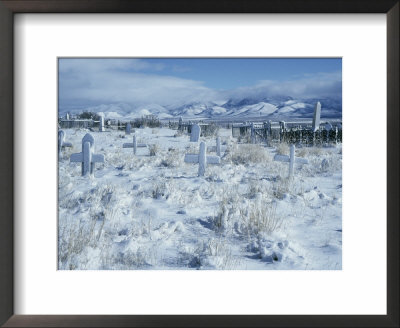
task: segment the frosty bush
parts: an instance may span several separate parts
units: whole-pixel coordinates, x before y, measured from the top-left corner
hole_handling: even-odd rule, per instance
[[[263,163],[271,161],[271,157],[269,153],[263,147],[259,145],[247,144],[243,144],[239,145],[233,145],[230,149],[226,159],[237,165],[239,164],[256,163]]]
[[[259,199],[249,204],[248,208],[240,210],[241,215],[242,225],[248,236],[252,236],[269,235],[276,230],[279,229],[282,224],[282,218],[276,214],[276,203],[268,203]]]
[[[116,256],[112,258],[113,266],[117,269],[139,269],[144,267],[148,265],[147,261],[149,257],[146,249],[140,247],[134,251],[129,250],[125,252],[120,252]]]
[[[238,142],[243,143],[251,143],[251,135],[247,133],[248,134],[246,134],[243,136],[239,136],[238,138]]]
[[[321,147],[314,146],[312,147],[305,147],[298,149],[296,149],[296,156],[300,157],[304,157],[306,158],[310,156],[320,156],[324,153],[324,149]]]
[[[167,190],[165,182],[161,182],[156,184],[155,185],[152,191],[152,198],[157,199],[164,197],[166,194]]]
[[[289,155],[290,148],[288,144],[284,142],[282,142],[278,144],[276,148],[277,154],[282,155]]]
[[[161,162],[161,166],[174,168],[176,167],[180,167],[183,161],[182,160],[182,155],[181,157],[178,149],[170,148],[167,153],[163,158]]]
[[[213,268],[221,270],[233,270],[240,266],[240,260],[232,254],[232,251],[227,240],[220,238],[212,238],[200,242],[195,246],[182,248],[180,255],[180,263],[189,267],[198,269],[205,268]]]
[[[65,222],[59,226],[59,238],[58,242],[59,258],[59,268],[62,269],[72,270],[81,264],[79,261],[79,255],[83,252],[86,247],[96,247],[101,234],[102,224],[101,229],[96,227],[98,221],[95,217],[88,221],[83,221],[73,222],[69,224]]]
[[[172,196],[173,196],[176,190],[176,184],[174,180],[172,179],[163,179],[155,182],[151,191],[151,197],[155,199],[159,199],[161,198],[168,199]]]
[[[237,233],[251,238],[260,235],[268,235],[280,227],[282,223],[281,217],[276,214],[276,204],[265,197],[261,195],[253,199],[245,199],[239,195],[235,197],[224,197],[220,202],[217,214],[212,221],[213,226],[216,231]]]
[[[156,155],[158,152],[160,148],[159,147],[157,144],[154,144],[149,146],[149,150],[150,156],[156,156]]]
[[[264,184],[265,180],[253,180],[249,182],[247,195],[245,195],[249,198],[254,198],[258,195],[261,194],[265,194],[270,191],[269,190],[268,187]]]
[[[284,195],[290,192],[290,189],[291,181],[289,178],[285,177],[277,177],[277,179],[273,184],[273,196],[279,199],[282,199]]]

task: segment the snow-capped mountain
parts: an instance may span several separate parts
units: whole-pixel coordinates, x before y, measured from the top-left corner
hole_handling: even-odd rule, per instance
[[[231,119],[235,120],[246,119],[291,119],[312,118],[315,104],[319,100],[322,106],[321,117],[326,118],[333,118],[340,119],[342,116],[342,104],[341,99],[324,98],[318,99],[295,99],[291,97],[287,97],[280,96],[259,99],[255,98],[229,99],[225,103],[203,102],[190,102],[178,106],[174,105],[164,106],[157,104],[151,104],[139,106],[134,106],[123,103],[97,106],[85,109],[88,111],[99,112],[103,112],[106,118],[125,120],[132,119],[148,115],[155,115],[161,119],[169,119],[180,117],[187,119]],[[83,110],[61,110],[60,115],[65,115],[66,112],[77,113]]]

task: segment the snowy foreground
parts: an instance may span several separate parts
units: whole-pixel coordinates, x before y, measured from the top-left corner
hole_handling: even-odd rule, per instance
[[[327,147],[296,148],[296,155],[310,160],[308,165],[296,165],[294,180],[288,180],[288,163],[272,161],[275,153],[289,154],[289,147],[283,143],[270,147],[240,143],[231,136],[231,130],[221,129],[222,155],[221,165],[207,165],[205,177],[198,177],[198,164],[183,163],[185,153],[198,153],[199,143],[189,143],[189,135],[179,135],[174,129],[136,129],[137,142],[149,144],[149,148],[138,148],[136,157],[131,148],[122,148],[123,143],[132,142],[132,136],[125,136],[125,131],[90,132],[95,140],[95,153],[105,155],[105,164],[96,164],[95,177],[81,177],[81,164],[69,162],[70,155],[81,151],[81,139],[89,130],[65,129],[66,141],[73,143],[73,148],[65,148],[59,162],[59,220],[58,251],[59,269],[125,270],[130,269],[186,269],[313,270],[340,270],[342,266],[342,145]],[[215,155],[215,137],[201,138],[208,146],[208,154]]]

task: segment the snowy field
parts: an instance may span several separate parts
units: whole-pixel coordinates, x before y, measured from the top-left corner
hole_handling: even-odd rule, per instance
[[[288,163],[273,161],[275,153],[290,154],[287,144],[277,144],[273,147],[257,144],[238,143],[231,135],[231,129],[219,129],[222,145],[222,159],[219,165],[207,165],[205,177],[197,177],[198,165],[183,162],[185,153],[199,153],[199,144],[189,142],[189,136],[179,134],[176,130],[143,128],[135,131],[139,143],[146,143],[150,147],[138,148],[136,156],[131,148],[123,148],[121,144],[132,142],[132,135],[126,136],[124,131],[91,132],[84,129],[65,129],[65,142],[72,142],[73,148],[65,148],[59,161],[59,208],[58,259],[59,269],[66,270],[194,269],[243,270],[340,270],[342,266],[342,155],[341,146],[296,148],[296,155],[310,160],[308,165],[295,165],[295,179],[288,179]],[[96,163],[94,177],[81,177],[81,164],[69,162],[70,155],[81,151],[81,138],[88,132],[95,138],[95,153],[105,155],[105,163]],[[208,146],[207,154],[215,155],[215,137],[200,137]]]

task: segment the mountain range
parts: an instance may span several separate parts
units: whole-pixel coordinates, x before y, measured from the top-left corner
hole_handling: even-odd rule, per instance
[[[143,106],[134,106],[124,103],[109,104],[86,108],[87,111],[99,112],[103,112],[106,118],[124,120],[132,119],[148,115],[155,115],[160,119],[174,119],[181,117],[184,119],[203,119],[230,120],[237,121],[247,119],[245,120],[269,119],[273,120],[282,119],[305,119],[312,118],[315,104],[318,100],[321,104],[321,118],[330,119],[342,119],[342,100],[330,98],[312,99],[295,99],[291,97],[276,96],[276,97],[231,99],[219,102],[189,102],[179,105],[174,105],[162,106],[158,104],[150,104]],[[82,112],[82,109],[60,110],[60,116],[64,115],[68,112],[74,114]]]

